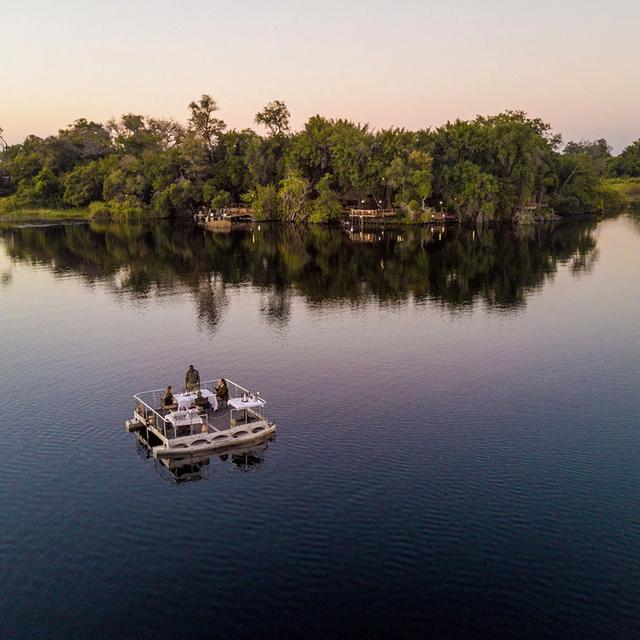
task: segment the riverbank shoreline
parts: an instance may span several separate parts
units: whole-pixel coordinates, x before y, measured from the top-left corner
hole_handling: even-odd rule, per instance
[[[5,223],[41,223],[60,222],[83,221],[88,221],[92,220],[87,209],[60,209],[38,208],[27,208],[7,211],[0,210],[0,222]]]
[[[120,224],[124,223],[137,224],[165,221],[171,219],[175,222],[182,223],[192,221],[192,216],[164,216],[160,217],[153,215],[124,219],[116,217],[99,217],[91,216],[87,210],[79,209],[68,210],[43,208],[41,209],[29,209],[6,212],[0,211],[0,224],[50,224],[76,222],[112,224]],[[440,221],[412,221],[399,219],[384,221],[367,221],[363,223],[357,222],[352,225],[348,219],[341,223],[320,223],[305,221],[257,220],[245,224],[230,225],[227,231],[250,227],[257,224],[272,225],[291,225],[301,227],[342,227],[352,230],[372,228],[401,228],[412,227],[469,226],[468,222],[451,219]],[[519,223],[509,220],[494,220],[486,222],[486,226],[491,226],[497,224],[514,224],[518,226],[531,226],[555,223],[577,218],[597,217],[603,214],[590,213],[586,214],[539,219]],[[211,231],[217,231],[208,227],[206,223],[199,223],[202,228]]]
[[[136,223],[173,218],[177,220],[191,220],[193,215],[181,216],[159,216],[152,214],[124,219],[117,216],[104,217],[92,215],[88,208],[81,208],[67,209],[41,207],[43,208],[29,208],[4,211],[0,208],[0,223],[24,223],[31,224],[65,222],[92,222],[115,223],[129,222]],[[352,226],[356,228],[374,226],[378,227],[391,226],[437,226],[447,224],[465,224],[457,220],[448,218],[444,220],[415,221],[399,219],[391,219],[387,221],[355,221]],[[578,217],[588,217],[605,215],[611,212],[606,210],[600,213],[589,213],[547,217],[518,223],[525,226],[557,222]],[[621,206],[620,211],[637,208],[640,203],[640,195],[632,190],[632,194],[625,193],[625,203]],[[290,224],[305,226],[311,225],[327,226],[328,222],[318,223],[307,221],[297,221]],[[254,220],[252,224],[283,224],[281,220]],[[489,223],[514,222],[505,220],[495,219]],[[350,219],[346,218],[341,224],[350,226]]]

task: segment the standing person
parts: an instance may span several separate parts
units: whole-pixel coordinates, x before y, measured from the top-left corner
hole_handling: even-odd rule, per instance
[[[185,380],[185,384],[187,392],[192,392],[200,388],[200,376],[198,370],[197,371],[191,363],[186,373]]]

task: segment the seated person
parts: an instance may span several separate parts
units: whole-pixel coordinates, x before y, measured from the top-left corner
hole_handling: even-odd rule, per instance
[[[194,402],[196,407],[199,411],[201,413],[207,412],[211,409],[211,405],[208,399],[202,395],[202,391],[198,389],[197,394]]]
[[[174,411],[178,409],[178,404],[173,395],[172,390],[172,386],[168,386],[165,392],[162,402],[163,409],[166,411]]]
[[[229,398],[229,390],[226,382],[224,378],[221,378],[216,388],[216,396],[220,404],[224,403],[226,404]]]

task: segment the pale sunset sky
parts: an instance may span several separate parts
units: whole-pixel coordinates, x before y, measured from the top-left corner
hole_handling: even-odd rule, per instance
[[[9,143],[21,141],[29,132],[46,137],[80,117],[101,121],[129,112],[186,120],[188,103],[205,92],[214,95],[221,108],[220,115],[231,128],[254,127],[253,116],[270,99],[284,99],[297,129],[315,112],[330,117],[347,117],[380,128],[395,125],[414,129],[439,125],[450,120],[520,108],[551,123],[565,140],[606,137],[617,152],[640,135],[640,0],[619,0],[457,1],[411,0],[352,2],[329,0],[322,2],[237,0],[233,2],[194,0],[159,0],[92,2],[85,0],[0,0],[0,124]]]

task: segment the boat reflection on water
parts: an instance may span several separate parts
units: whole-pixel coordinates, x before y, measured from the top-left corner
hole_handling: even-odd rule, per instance
[[[264,462],[264,452],[268,446],[268,441],[261,444],[236,450],[227,454],[223,454],[219,456],[221,461],[225,462],[230,461],[235,469],[245,472],[254,471],[260,468]]]
[[[229,470],[246,472],[259,470],[265,462],[265,453],[270,443],[276,440],[274,436],[263,442],[243,447],[231,447],[226,450],[217,451],[213,454],[192,455],[181,458],[165,458],[156,456],[152,451],[152,447],[141,432],[137,432],[136,437],[136,451],[141,458],[151,464],[162,479],[171,484],[179,484],[208,479],[217,467],[222,471],[225,467]]]

